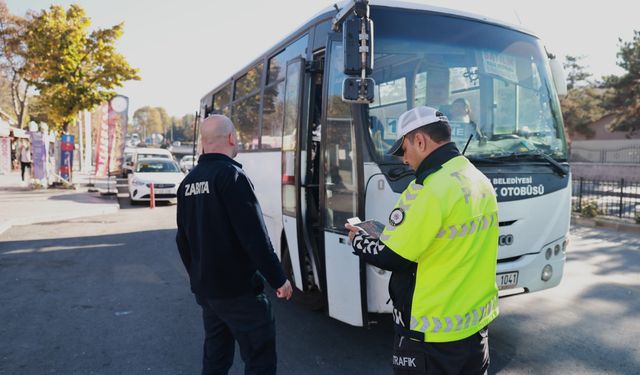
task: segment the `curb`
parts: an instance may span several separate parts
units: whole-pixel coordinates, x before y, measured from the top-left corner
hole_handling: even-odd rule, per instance
[[[620,232],[635,233],[640,234],[640,225],[631,223],[621,222],[609,219],[599,218],[587,218],[576,215],[571,215],[571,223],[586,226],[598,228],[604,228],[609,229]]]

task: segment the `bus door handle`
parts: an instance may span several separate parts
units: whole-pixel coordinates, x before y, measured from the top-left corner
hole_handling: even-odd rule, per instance
[[[309,188],[313,188],[321,186],[318,184],[302,184],[301,187]]]

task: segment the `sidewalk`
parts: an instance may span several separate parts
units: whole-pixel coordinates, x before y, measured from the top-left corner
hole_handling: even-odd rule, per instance
[[[85,184],[77,182],[84,182],[88,180],[87,176],[75,174],[76,190],[70,189],[31,189],[26,182],[22,182],[19,171],[0,175],[0,234],[8,230],[13,226],[74,219],[75,218],[113,213],[119,211],[119,206],[116,196],[104,196],[98,193],[88,192]]]

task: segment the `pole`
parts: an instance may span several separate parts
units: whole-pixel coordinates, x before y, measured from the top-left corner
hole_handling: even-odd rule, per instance
[[[623,207],[624,185],[624,179],[621,179],[620,184],[620,192],[619,211],[619,217],[622,218],[623,211]]]
[[[155,195],[154,184],[153,181],[150,185],[150,209],[156,208],[155,207]]]
[[[193,142],[193,149],[192,154],[194,162],[195,165],[196,146],[197,142],[197,127],[199,118],[199,114],[197,110],[195,113],[194,125]]]
[[[583,186],[583,177],[580,177],[579,184],[579,188],[578,207],[578,212],[582,212],[582,204]]]

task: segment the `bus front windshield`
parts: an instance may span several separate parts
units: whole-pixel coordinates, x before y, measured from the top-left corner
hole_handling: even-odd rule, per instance
[[[368,106],[368,129],[376,158],[380,161],[393,162],[398,160],[385,154],[395,140],[397,120],[402,113],[411,108],[423,105],[437,108],[448,117],[452,130],[452,139],[461,150],[473,135],[465,154],[470,157],[487,158],[518,154],[543,153],[559,160],[567,160],[563,126],[556,93],[543,49],[535,37],[510,29],[467,19],[438,14],[377,8],[371,11],[375,25],[375,41],[374,58],[375,102]]]

